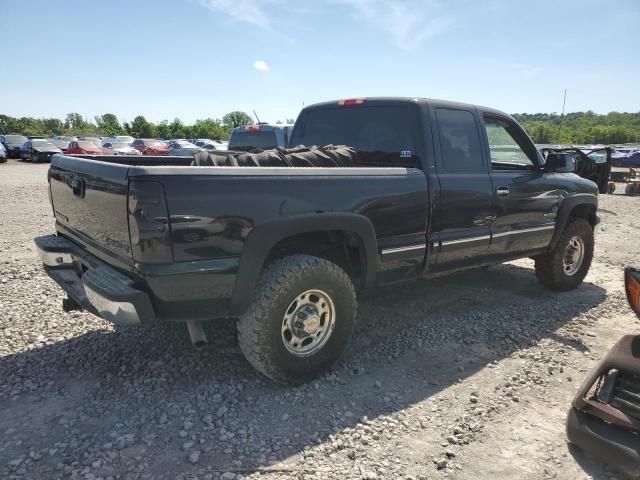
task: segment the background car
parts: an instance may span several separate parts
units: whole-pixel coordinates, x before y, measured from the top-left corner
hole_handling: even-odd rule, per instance
[[[125,135],[112,135],[114,136],[110,137],[114,142],[119,143],[125,143],[130,144],[134,142],[135,138],[131,136]],[[106,138],[104,141],[108,141]]]
[[[23,135],[11,134],[0,136],[0,143],[2,143],[6,149],[8,158],[21,158],[21,149],[24,144],[29,139]]]
[[[131,146],[130,143],[124,142],[119,143],[114,140],[112,141],[105,141],[103,144],[103,154],[120,155],[141,155],[142,153],[136,149]]]
[[[49,138],[48,140],[62,150],[63,153],[67,153],[68,146],[71,141],[72,140],[66,140],[53,137],[54,138]]]
[[[98,155],[103,154],[103,149],[93,141],[83,140],[77,140],[79,141],[70,142],[67,150],[67,154],[87,154]]]
[[[223,151],[229,150],[228,149],[228,142],[224,142],[219,140],[212,140],[212,141],[202,144],[202,148],[206,150]]]
[[[144,155],[168,155],[169,147],[164,141],[155,139],[136,139],[131,145],[138,150]]]
[[[7,161],[7,152],[4,146],[0,142],[0,164],[2,163],[6,163]]]
[[[66,141],[68,143],[72,141],[76,141],[79,139],[78,138],[74,136],[70,136],[58,135],[59,136],[54,136],[50,138],[53,139],[62,141]]]
[[[294,125],[272,124],[261,123],[252,125],[243,125],[235,128],[230,137],[228,147],[229,150],[245,150],[262,149],[262,150],[288,146],[289,138]]]
[[[170,148],[168,154],[174,156],[192,156],[202,151],[204,149],[191,143],[186,140],[172,140],[168,142]]]
[[[213,143],[213,140],[211,139],[189,139],[189,141],[197,146],[203,146],[204,144]]]
[[[62,153],[61,149],[46,139],[33,139],[25,142],[21,148],[20,153],[20,160],[29,160],[33,162],[50,161],[52,156],[57,153]]]
[[[102,142],[100,138],[96,137],[85,136],[82,136],[78,137],[79,142],[80,141],[88,141],[92,142],[99,147],[102,145]]]

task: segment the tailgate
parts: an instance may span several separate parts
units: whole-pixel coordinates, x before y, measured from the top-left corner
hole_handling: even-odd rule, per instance
[[[109,163],[58,155],[53,158],[49,172],[50,187],[52,204],[57,223],[81,239],[89,239],[111,252],[121,256],[132,258],[128,226],[127,198],[128,188],[128,166],[119,164]]]

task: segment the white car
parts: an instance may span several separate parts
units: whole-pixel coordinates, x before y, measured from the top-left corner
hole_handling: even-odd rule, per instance
[[[143,155],[140,151],[132,147],[129,143],[111,141],[107,141],[103,143],[102,147],[106,155],[110,153],[114,155]]]
[[[112,139],[104,139],[104,142],[109,141],[117,143],[123,143],[132,144],[135,139],[134,137],[126,135],[115,135],[110,138]]]
[[[0,164],[2,163],[6,163],[7,161],[7,151],[2,143],[0,143]]]

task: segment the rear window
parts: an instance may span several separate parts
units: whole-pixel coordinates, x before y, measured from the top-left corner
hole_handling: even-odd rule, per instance
[[[294,130],[290,145],[345,145],[353,147],[358,153],[358,161],[364,165],[397,166],[416,166],[418,162],[415,134],[416,130],[416,109],[410,105],[366,106],[340,106],[307,110]]]
[[[229,141],[229,150],[255,149],[253,148],[262,149],[271,149],[277,147],[277,139],[274,131],[257,131],[255,132],[250,131],[246,132],[233,132]]]

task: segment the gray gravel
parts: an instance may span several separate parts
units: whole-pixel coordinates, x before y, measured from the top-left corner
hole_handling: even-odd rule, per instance
[[[638,260],[638,248],[627,234],[640,226],[635,214],[640,198],[602,196],[604,231],[599,234],[595,265],[585,284],[575,292],[552,294],[536,283],[530,260],[397,288],[361,300],[357,332],[351,349],[335,371],[303,387],[286,388],[273,385],[254,372],[239,351],[232,321],[209,324],[210,348],[197,352],[192,349],[184,325],[168,325],[156,328],[115,330],[110,324],[85,313],[61,311],[62,292],[43,273],[30,240],[53,229],[46,191],[46,166],[12,162],[0,166],[0,446],[0,478],[166,479],[294,479],[557,478],[609,478],[615,474],[570,450],[565,443],[563,422],[570,399],[588,369],[622,334],[639,325],[628,309],[621,286],[621,267]]]

